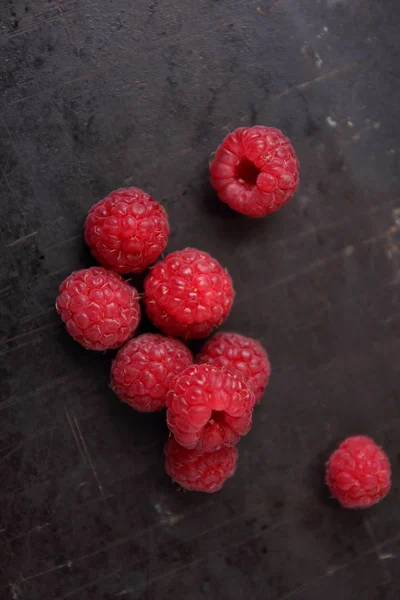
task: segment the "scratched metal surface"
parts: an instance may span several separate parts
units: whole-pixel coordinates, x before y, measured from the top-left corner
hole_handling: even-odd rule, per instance
[[[391,0],[178,0],[131,2],[127,0],[7,0],[0,7],[1,80],[0,123],[0,598],[19,600],[56,599],[238,599],[248,595],[259,600],[394,599],[400,595],[399,349],[400,339],[399,57],[399,6]],[[169,251],[191,244],[209,251],[230,269],[238,296],[227,327],[261,338],[270,350],[274,372],[264,403],[257,409],[253,432],[241,442],[239,472],[218,495],[179,494],[163,472],[162,447],[167,433],[162,416],[140,417],[116,401],[107,386],[110,356],[85,352],[66,335],[53,309],[57,286],[70,271],[92,263],[80,237],[87,207],[118,186],[141,186],[165,204],[172,224]],[[230,128],[257,123],[277,125],[292,138],[302,165],[302,183],[294,200],[274,217],[252,222],[232,213],[217,201],[207,182],[207,158]],[[372,435],[388,450],[394,469],[394,489],[382,505],[365,512],[344,512],[329,500],[323,485],[323,465],[331,449],[342,437],[359,431]]]

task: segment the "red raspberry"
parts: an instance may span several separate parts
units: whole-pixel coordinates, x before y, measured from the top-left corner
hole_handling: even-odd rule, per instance
[[[85,239],[94,257],[103,265],[120,273],[138,273],[144,270],[159,257],[166,247],[169,233],[169,227],[167,215],[163,207],[151,198],[148,194],[137,188],[132,187],[111,192],[106,198],[96,203],[90,209],[85,224]]]
[[[112,364],[111,375],[111,387],[119,398],[137,410],[143,412],[151,412],[163,409],[166,404],[166,396],[172,379],[193,362],[192,355],[188,348],[179,340],[157,334],[144,334],[133,339],[120,349]]]
[[[233,302],[234,292],[231,279],[227,271],[222,268],[220,264],[207,253],[196,249],[188,248],[172,253],[153,267],[144,284],[144,301],[147,313],[152,322],[166,334],[187,339],[206,337],[227,318]]]
[[[171,435],[164,448],[165,462],[166,473],[183,488],[192,491],[197,491],[211,493],[215,492],[221,489],[226,480],[235,473],[237,464],[238,452],[236,447],[222,448],[213,452],[206,453],[196,450],[190,450],[180,446]]]
[[[267,354],[263,347],[257,340],[234,333],[221,332],[215,335],[205,344],[196,359],[196,364],[210,364],[220,368],[229,370],[242,378],[249,388],[255,395],[256,403],[260,401],[268,382],[271,370],[269,359]]]
[[[87,349],[96,350],[105,350],[119,347],[134,334],[139,322],[140,310],[137,291],[129,285],[117,274],[100,267],[94,267],[74,272],[64,280],[60,287],[59,294],[56,301],[56,308],[65,324],[67,330],[74,339]]]
[[[207,365],[191,365],[173,380],[167,396],[167,424],[179,444],[189,449],[196,449],[207,452],[211,452],[223,447],[229,447],[235,445],[250,430],[252,423],[252,414],[255,401],[254,395],[239,377],[228,371],[224,371],[213,366]]]
[[[299,183],[299,164],[290,141],[278,129],[262,126],[255,126],[250,128],[239,128],[227,135],[217,150],[214,158],[210,165],[211,183],[217,192],[220,199],[233,209],[252,217],[261,217],[278,210],[292,197]]]
[[[346,438],[332,454],[326,466],[326,482],[332,494],[344,508],[366,508],[375,504],[384,498],[390,490],[391,484],[391,466],[387,456],[370,437],[360,435]]]

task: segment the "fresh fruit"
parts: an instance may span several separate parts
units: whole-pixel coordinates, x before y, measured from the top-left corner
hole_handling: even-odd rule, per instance
[[[237,211],[252,217],[261,217],[278,210],[290,199],[296,190],[299,182],[299,164],[292,145],[279,129],[262,126],[255,126],[248,128],[239,128],[227,135],[217,150],[210,166],[211,182],[221,200]]]
[[[167,397],[167,425],[179,444],[189,449],[197,449],[201,451],[211,452],[223,447],[229,447],[234,445],[250,430],[252,423],[252,416],[255,400],[254,395],[239,377],[228,371],[224,371],[213,366],[207,365],[191,365],[183,371],[172,381]]]
[[[138,273],[144,270],[157,259],[166,247],[169,233],[169,227],[167,215],[163,207],[142,190],[132,187],[111,192],[107,197],[93,205],[90,209],[85,224],[85,239],[94,257],[103,265],[120,273]]]
[[[179,445],[172,435],[169,437],[164,449],[165,461],[165,467],[169,476],[183,488],[192,491],[197,491],[211,493],[215,492],[221,489],[226,480],[233,475],[236,469],[238,454],[236,447],[222,448],[213,452],[206,453],[196,450],[190,450]]]
[[[144,283],[144,302],[147,313],[152,322],[166,334],[186,339],[206,337],[227,318],[233,303],[234,293],[231,278],[218,262],[207,253],[196,249],[188,248],[170,254],[152,268]]]
[[[119,350],[112,364],[111,375],[111,387],[119,398],[137,410],[143,412],[151,412],[163,409],[166,403],[166,396],[172,379],[193,362],[192,354],[182,342],[176,339],[157,334],[143,334],[131,340]]]
[[[326,465],[326,482],[332,494],[344,508],[366,508],[375,504],[384,498],[390,490],[391,484],[391,467],[388,457],[380,447],[370,438],[366,436],[359,435],[345,439],[333,453]]]
[[[224,369],[229,370],[242,378],[249,388],[255,395],[256,403],[260,401],[268,382],[271,370],[269,359],[267,353],[261,344],[257,340],[235,333],[225,332],[215,334],[211,339],[207,341],[198,355],[195,362],[198,364],[209,364]]]
[[[56,303],[56,308],[66,326],[67,330],[74,339],[87,349],[96,350],[104,350],[116,348],[132,337],[138,325],[140,316],[140,309],[137,291],[122,279],[118,274],[101,267],[93,267],[74,272],[65,279],[60,287]]]

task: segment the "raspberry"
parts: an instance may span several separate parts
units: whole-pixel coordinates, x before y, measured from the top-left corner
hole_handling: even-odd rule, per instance
[[[196,450],[189,450],[179,445],[175,439],[171,436],[167,441],[164,449],[165,461],[165,466],[167,474],[183,488],[192,491],[197,491],[211,493],[215,492],[221,489],[226,480],[235,473],[237,464],[238,452],[236,447],[222,448],[213,452],[207,453]]]
[[[235,333],[222,332],[215,335],[204,345],[195,362],[198,364],[209,364],[224,369],[229,370],[242,378],[249,388],[255,395],[256,403],[260,401],[268,382],[271,370],[270,364],[267,353],[258,341]]]
[[[163,207],[151,198],[148,194],[137,188],[132,187],[111,192],[106,198],[98,202],[90,208],[85,224],[85,239],[94,257],[103,265],[120,273],[138,273],[144,270],[159,257],[166,247],[169,231],[169,227],[167,215]]]
[[[251,217],[261,217],[278,210],[292,197],[298,185],[299,179],[299,164],[290,141],[278,129],[262,126],[256,126],[249,128],[239,128],[227,135],[217,150],[214,158],[210,165],[211,183],[217,192],[220,199],[233,209]]]
[[[139,322],[140,310],[137,291],[129,285],[117,274],[100,267],[93,267],[74,272],[61,283],[56,303],[56,308],[65,324],[67,330],[74,339],[87,349],[96,350],[104,350],[116,348],[120,346],[133,335]]]
[[[111,374],[111,387],[119,398],[137,410],[143,412],[151,412],[163,409],[166,403],[166,396],[172,379],[192,363],[192,355],[188,348],[179,340],[157,334],[144,334],[133,339],[120,349],[112,365]]]
[[[366,508],[375,504],[384,498],[390,490],[391,484],[391,466],[387,456],[370,437],[360,435],[346,438],[332,454],[326,466],[326,482],[332,494],[344,508]]]
[[[220,264],[207,253],[196,249],[188,248],[172,253],[153,267],[144,284],[144,301],[147,313],[152,322],[166,334],[187,339],[206,337],[227,318],[233,302],[234,292],[231,279],[227,271],[222,268]]]
[[[211,452],[221,448],[235,445],[243,435],[247,434],[252,424],[252,414],[255,401],[254,395],[239,377],[228,371],[224,371],[213,366],[207,365],[191,365],[173,380],[167,396],[167,424],[179,444],[189,449],[196,449],[200,451]]]

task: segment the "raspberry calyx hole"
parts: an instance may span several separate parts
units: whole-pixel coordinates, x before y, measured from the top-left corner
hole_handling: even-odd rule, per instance
[[[210,421],[213,421],[219,423],[223,422],[225,419],[225,412],[223,411],[219,411],[213,410],[211,416]]]
[[[237,178],[239,182],[246,185],[250,187],[255,187],[257,178],[260,173],[260,171],[247,157],[243,157],[239,163],[237,169]]]

